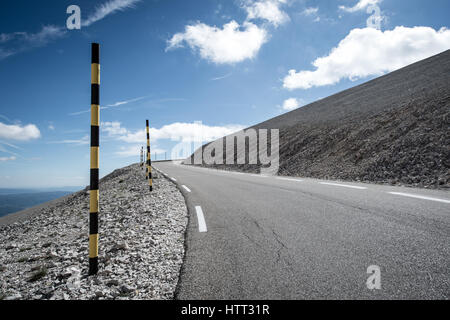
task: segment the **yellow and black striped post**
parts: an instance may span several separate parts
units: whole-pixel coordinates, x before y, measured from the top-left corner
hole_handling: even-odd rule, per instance
[[[148,164],[147,166],[148,158],[148,154],[149,153],[145,152],[145,175],[147,180],[148,178]]]
[[[147,142],[147,164],[148,172],[149,188],[151,192],[152,190],[152,173],[151,160],[150,141],[149,124],[149,120],[146,120],[146,124]]]
[[[91,78],[91,134],[90,157],[90,203],[89,226],[89,275],[97,274],[98,268],[98,224],[99,202],[99,184],[98,180],[99,176],[99,127],[100,105],[99,86],[100,88],[100,73],[99,50],[99,43],[92,43]]]

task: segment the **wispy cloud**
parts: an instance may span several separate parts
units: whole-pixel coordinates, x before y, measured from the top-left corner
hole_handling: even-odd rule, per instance
[[[316,22],[320,22],[321,20],[321,18],[318,13],[319,13],[319,8],[317,7],[309,7],[305,9],[300,13],[304,16],[309,17],[310,17],[314,19],[313,21]]]
[[[39,32],[35,33],[24,32],[2,33],[0,35],[0,60],[1,60],[21,52],[27,51],[33,48],[42,47],[53,41],[64,37],[67,33],[65,26],[45,25]],[[113,13],[135,7],[135,4],[142,0],[111,0],[102,4],[96,8],[94,13],[89,16],[86,20],[82,21],[82,26],[87,27]]]
[[[42,47],[55,40],[64,37],[67,31],[64,28],[52,25],[48,25],[43,27],[38,33],[17,32],[6,34],[4,33],[0,34],[0,60],[15,54],[34,48],[38,47]]]
[[[233,74],[231,73],[229,73],[223,76],[218,77],[210,79],[210,81],[215,81],[227,78]]]
[[[13,161],[17,159],[15,156],[10,156],[12,157],[0,157],[0,161],[3,162],[9,161]]]
[[[3,144],[15,149],[19,150],[23,150],[23,148],[21,148],[13,144],[2,141],[0,141],[0,144]]]
[[[318,7],[309,7],[305,9],[302,12],[302,14],[307,16],[316,15],[318,13],[319,9]]]
[[[10,123],[12,123],[12,122],[9,118],[5,116],[0,114],[0,118],[1,118],[5,120]]]
[[[136,98],[117,102],[103,106],[100,107],[101,110],[117,107],[134,102],[144,99],[146,97],[140,97]],[[86,110],[70,113],[69,114],[70,116],[74,116],[86,113],[88,113],[92,110],[88,109]]]
[[[86,145],[90,143],[89,135],[86,135],[79,139],[69,139],[57,141],[52,141],[46,143],[50,144],[67,144],[82,145]]]
[[[112,107],[116,107],[119,106],[133,102],[141,100],[145,98],[146,97],[138,97],[138,98],[122,101],[117,102],[112,104],[106,105],[106,107],[104,107],[104,109]]]
[[[111,14],[112,14],[118,11],[123,11],[129,8],[134,8],[136,3],[141,1],[139,0],[112,0],[102,4],[96,8],[95,12],[86,19],[87,20],[82,21],[82,26],[87,27]]]

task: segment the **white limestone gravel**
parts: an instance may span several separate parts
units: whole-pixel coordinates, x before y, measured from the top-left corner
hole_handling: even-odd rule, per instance
[[[97,276],[87,276],[88,267],[89,197],[87,189],[69,196],[64,202],[40,209],[39,213],[25,220],[6,225],[0,226],[0,299],[137,299],[173,299],[184,254],[184,238],[187,222],[187,210],[183,196],[173,183],[154,172],[153,192],[149,191],[145,174],[138,163],[115,171],[100,181],[99,248],[99,272]]]

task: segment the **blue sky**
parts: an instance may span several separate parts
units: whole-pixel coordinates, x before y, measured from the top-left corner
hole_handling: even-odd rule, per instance
[[[289,0],[162,0],[44,1],[4,0],[0,6],[0,187],[37,187],[82,186],[89,184],[89,146],[90,106],[90,42],[99,42],[101,46],[101,142],[100,173],[102,177],[116,168],[138,161],[140,146],[145,145],[145,118],[150,120],[153,151],[159,152],[159,160],[180,140],[199,129],[195,121],[202,121],[205,139],[212,139],[265,120],[450,48],[450,32],[447,28],[450,3],[445,0],[426,1],[422,0],[341,0],[337,1]],[[68,30],[66,26],[68,5],[78,5],[81,10],[81,30]],[[372,16],[372,25],[367,21]]]

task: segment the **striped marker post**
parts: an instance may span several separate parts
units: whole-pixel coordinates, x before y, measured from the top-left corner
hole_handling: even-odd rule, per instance
[[[98,271],[98,223],[99,201],[99,184],[98,180],[99,176],[99,127],[100,105],[99,89],[100,85],[100,73],[99,50],[99,43],[92,43],[91,78],[91,134],[90,157],[90,204],[89,227],[89,275],[95,275]]]
[[[141,147],[140,158],[140,165],[142,168],[144,163],[143,152],[143,147]]]
[[[148,164],[147,166],[148,158],[148,154],[149,153],[145,152],[145,171],[146,179],[148,179]]]
[[[149,120],[146,120],[146,124],[147,142],[147,164],[148,172],[149,188],[151,192],[152,190],[152,173],[151,160],[150,141],[149,124]]]

